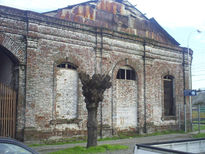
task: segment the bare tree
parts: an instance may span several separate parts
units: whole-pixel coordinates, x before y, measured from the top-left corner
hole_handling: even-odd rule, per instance
[[[83,94],[85,98],[86,107],[88,112],[87,127],[88,136],[87,141],[87,147],[94,146],[98,145],[97,144],[97,124],[98,126],[97,119],[97,111],[99,103],[99,102],[103,101],[103,94],[105,90],[110,88],[111,87],[110,76],[108,75],[94,74],[91,79],[90,76],[88,74],[80,72],[79,75],[81,81],[83,85],[82,90],[83,90]]]

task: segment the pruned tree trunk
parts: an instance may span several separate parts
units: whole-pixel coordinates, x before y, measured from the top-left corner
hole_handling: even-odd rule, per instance
[[[87,143],[87,147],[93,146],[97,146],[97,108],[94,108],[90,107],[92,108],[87,108],[88,112],[88,119],[87,126],[88,136]]]
[[[86,107],[88,111],[87,131],[88,133],[87,143],[87,147],[96,146],[97,144],[97,110],[99,102],[101,102],[103,99],[103,94],[105,90],[111,87],[110,76],[108,75],[94,74],[90,80],[90,76],[85,73],[79,73],[79,76],[83,85],[82,90],[83,90],[83,94],[85,98]]]

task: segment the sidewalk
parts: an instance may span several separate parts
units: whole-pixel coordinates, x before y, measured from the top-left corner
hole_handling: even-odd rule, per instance
[[[109,152],[103,153],[101,154],[133,154],[133,152],[135,144],[144,143],[156,142],[173,141],[180,140],[191,139],[191,134],[193,134],[194,133],[189,133],[187,134],[172,134],[155,136],[151,136],[135,138],[125,139],[114,140],[104,141],[100,141],[99,140],[98,145],[109,144],[120,144],[129,146],[129,149],[125,150],[121,150]],[[41,154],[45,154],[47,153],[56,151],[76,146],[86,146],[86,143],[77,143],[75,144],[54,145],[49,145],[45,146],[33,147],[32,148]]]

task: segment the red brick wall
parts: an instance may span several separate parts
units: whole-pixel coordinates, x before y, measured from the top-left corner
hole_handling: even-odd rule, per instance
[[[183,64],[182,48],[165,44],[156,40],[144,39],[135,35],[131,35],[112,30],[96,28],[46,16],[32,12],[27,12],[4,7],[0,7],[0,11],[3,12],[0,21],[0,44],[9,50],[20,62],[19,69],[19,77],[17,133],[18,138],[22,139],[24,134],[25,140],[38,139],[44,139],[59,136],[74,136],[78,134],[84,135],[86,131],[86,122],[87,115],[80,80],[78,84],[77,117],[71,120],[65,119],[59,119],[55,116],[56,84],[56,66],[62,62],[69,62],[78,67],[77,71],[84,71],[91,75],[100,72],[109,74],[112,78],[113,87],[105,91],[104,100],[102,103],[102,113],[100,108],[98,113],[99,125],[99,130],[101,123],[104,130],[104,135],[109,135],[109,133],[119,131],[116,126],[117,118],[117,100],[121,98],[119,92],[117,97],[116,80],[117,72],[121,66],[127,65],[133,68],[136,72],[137,76],[136,87],[137,120],[138,127],[124,130],[127,131],[137,131],[141,132],[145,123],[145,115],[148,132],[154,131],[158,128],[167,128],[175,127],[178,123],[178,105],[183,103],[183,71],[182,62]],[[163,92],[162,77],[167,74],[174,75],[176,100],[176,115],[175,119],[167,120],[163,116]],[[146,72],[146,80],[144,80],[144,41],[146,42],[145,52],[146,52],[145,64]],[[123,90],[123,96],[129,96],[131,95],[129,90]],[[121,85],[126,89],[133,88],[127,83]],[[2,43],[9,39],[13,40],[9,43]],[[146,95],[146,103],[144,100],[144,91]],[[129,106],[130,100],[126,100]],[[146,104],[146,112],[143,111]],[[144,81],[146,86],[144,88]]]

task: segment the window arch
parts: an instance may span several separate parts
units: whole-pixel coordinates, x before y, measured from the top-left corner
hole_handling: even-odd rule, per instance
[[[170,75],[167,75],[163,77],[164,93],[164,115],[167,116],[175,116],[175,109],[174,94],[174,77]]]
[[[117,73],[117,79],[132,80],[136,80],[136,74],[135,70],[128,66],[124,66],[120,68]]]

